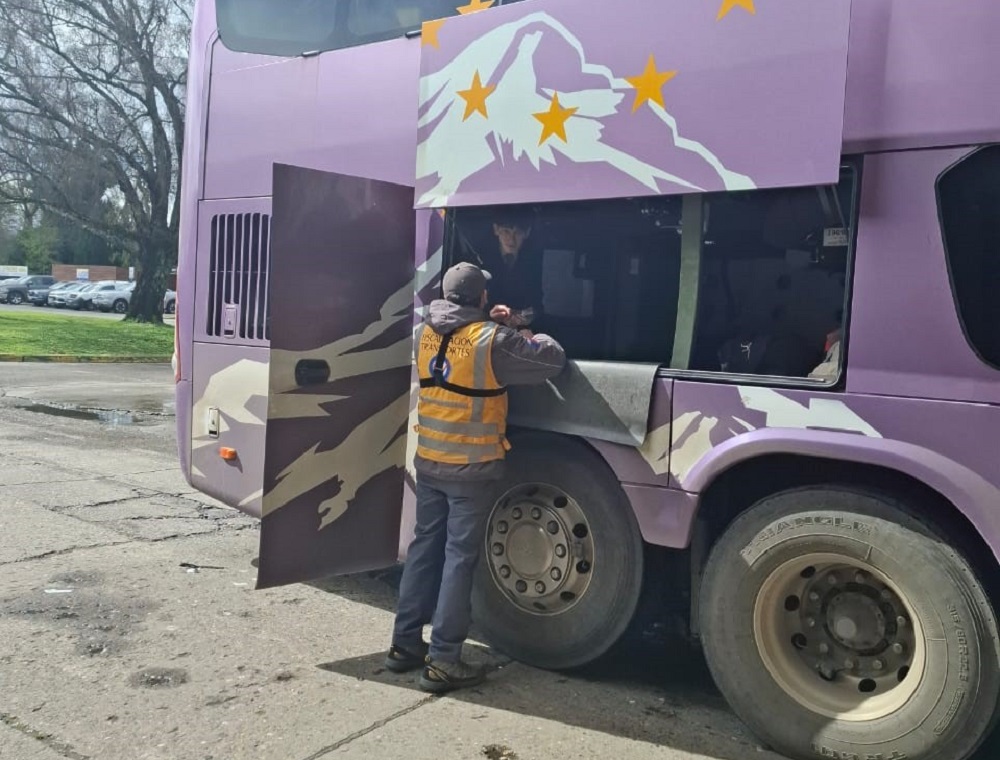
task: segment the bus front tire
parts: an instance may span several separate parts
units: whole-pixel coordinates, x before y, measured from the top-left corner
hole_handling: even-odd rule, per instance
[[[911,515],[912,511],[887,495],[834,487],[794,490],[767,497],[734,521],[714,547],[705,571],[701,594],[701,629],[706,656],[717,685],[741,719],[775,750],[798,760],[819,757],[878,757],[914,760],[967,760],[987,736],[995,722],[1000,681],[1000,654],[996,618],[983,587],[961,554]]]
[[[579,441],[543,435],[526,435],[515,440],[508,458],[507,477],[493,487],[493,504],[482,559],[477,567],[473,598],[474,619],[492,645],[515,660],[537,667],[558,670],[580,667],[601,657],[620,639],[634,615],[642,587],[643,545],[640,531],[623,490],[603,459]]]

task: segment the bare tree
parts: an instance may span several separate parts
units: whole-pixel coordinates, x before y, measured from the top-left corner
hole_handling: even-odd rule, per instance
[[[182,152],[187,41],[190,24],[189,2],[182,0],[0,0],[0,201],[29,204],[73,220],[127,252],[140,274],[128,317],[140,321],[160,321],[159,308],[169,264],[175,260],[179,217],[179,163]],[[81,184],[91,185],[88,193],[71,192]],[[95,204],[95,184],[102,202]]]

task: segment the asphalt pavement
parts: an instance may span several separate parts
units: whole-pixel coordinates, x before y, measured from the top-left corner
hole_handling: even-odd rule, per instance
[[[385,760],[613,758],[680,760],[780,760],[760,747],[715,693],[702,661],[686,652],[635,651],[582,674],[554,674],[507,661],[476,640],[468,645],[469,656],[497,668],[483,687],[446,697],[428,697],[416,689],[413,677],[392,675],[381,664],[391,626],[398,573],[392,570],[264,591],[254,591],[258,523],[193,491],[182,479],[176,462],[171,374],[168,366],[0,364],[0,758],[15,760],[310,760],[348,758]]]

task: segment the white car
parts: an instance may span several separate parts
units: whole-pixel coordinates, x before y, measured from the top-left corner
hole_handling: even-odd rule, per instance
[[[85,310],[94,308],[95,304],[95,299],[99,294],[115,291],[124,286],[130,284],[126,281],[109,281],[102,281],[86,286],[78,291],[69,294],[66,300],[66,306],[71,309],[80,310]]]
[[[90,283],[82,282],[73,282],[57,291],[51,291],[48,300],[48,305],[55,308],[66,308],[70,294],[79,292],[85,288],[90,287]]]
[[[127,312],[131,296],[136,284],[134,281],[124,283],[120,282],[116,283],[114,288],[101,290],[95,293],[92,300],[93,306],[103,312],[113,311],[119,314],[123,314]]]

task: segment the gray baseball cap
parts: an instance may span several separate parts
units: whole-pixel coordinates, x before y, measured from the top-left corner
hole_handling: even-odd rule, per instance
[[[491,276],[488,272],[471,263],[463,262],[455,265],[446,271],[443,277],[443,294],[446,299],[456,295],[464,302],[475,302],[486,289]]]

